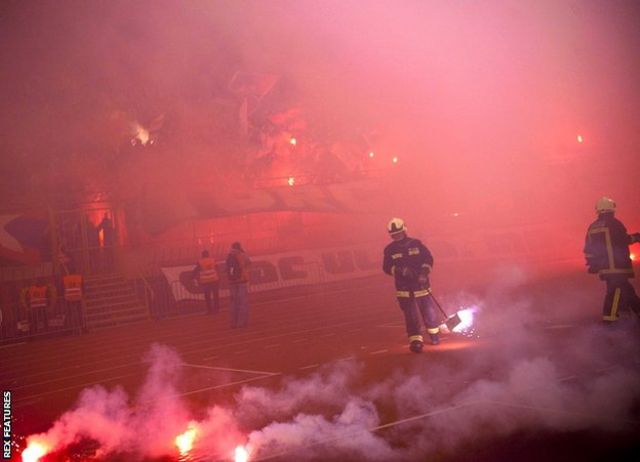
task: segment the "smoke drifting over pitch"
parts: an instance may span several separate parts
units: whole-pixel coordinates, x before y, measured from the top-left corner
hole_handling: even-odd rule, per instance
[[[526,279],[515,268],[511,271],[519,275],[505,286],[497,286],[485,300],[478,300],[478,330],[480,335],[470,363],[446,367],[430,360],[428,352],[416,358],[415,364],[407,370],[396,369],[391,376],[373,385],[361,381],[366,364],[356,361],[343,361],[326,365],[311,375],[301,378],[285,377],[276,389],[245,385],[236,395],[234,405],[189,411],[176,386],[182,362],[177,354],[167,347],[154,345],[146,358],[149,365],[147,379],[132,403],[121,389],[90,388],[82,392],[75,408],[62,416],[47,433],[30,437],[29,442],[39,441],[52,452],[84,438],[95,440],[102,455],[125,450],[138,458],[180,454],[174,438],[194,428],[191,454],[215,460],[233,460],[234,448],[246,444],[251,460],[279,459],[286,460],[416,460],[431,453],[454,454],[466,445],[504,438],[522,431],[559,433],[597,429],[605,434],[632,435],[640,425],[633,411],[640,397],[639,347],[633,325],[611,330],[598,326],[577,326],[569,341],[555,342],[540,322],[549,318],[548,307],[532,313],[530,303],[514,294]],[[471,296],[460,294],[460,299],[468,300]],[[570,312],[582,307],[566,307]]]

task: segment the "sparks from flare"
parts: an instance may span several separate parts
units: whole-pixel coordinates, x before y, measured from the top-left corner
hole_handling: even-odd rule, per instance
[[[188,453],[193,448],[193,444],[195,439],[197,435],[197,429],[195,423],[191,422],[188,427],[186,431],[175,438],[175,444],[179,451],[181,455]]]
[[[583,143],[584,139],[582,135],[577,135],[577,139],[578,143]]]
[[[249,453],[247,449],[243,446],[240,445],[235,448],[234,455],[234,462],[248,462],[249,458]]]
[[[48,450],[47,446],[40,442],[34,441],[29,443],[26,449],[22,453],[22,462],[38,462],[41,458],[47,454]]]
[[[475,305],[470,307],[460,309],[457,313],[461,321],[453,330],[454,332],[461,333],[469,333],[473,331],[474,315],[478,309]]]

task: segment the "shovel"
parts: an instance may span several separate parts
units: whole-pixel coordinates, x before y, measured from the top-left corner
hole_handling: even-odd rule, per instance
[[[431,291],[429,291],[429,295],[444,317],[445,318],[444,323],[452,333],[456,327],[462,322],[457,312],[449,316],[443,309]]]

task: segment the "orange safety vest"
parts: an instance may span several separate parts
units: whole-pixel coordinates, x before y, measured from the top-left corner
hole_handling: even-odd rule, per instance
[[[75,302],[82,300],[82,276],[78,274],[71,274],[63,277],[64,293],[64,298],[66,301]]]
[[[202,258],[198,261],[200,267],[199,278],[200,284],[207,284],[217,282],[219,278],[215,265],[215,259],[208,257]]]
[[[43,308],[47,307],[47,286],[36,286],[34,285],[30,287],[28,292],[29,296],[29,307],[32,309]]]

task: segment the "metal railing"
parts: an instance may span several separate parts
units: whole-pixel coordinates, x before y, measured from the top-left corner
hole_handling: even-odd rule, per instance
[[[83,302],[66,302],[62,296],[58,296],[43,309],[32,309],[19,302],[4,303],[1,307],[0,326],[0,344],[20,342],[40,338],[49,338],[64,335],[68,335],[80,333],[84,330],[84,324],[82,316],[84,309],[83,305],[76,305]]]

